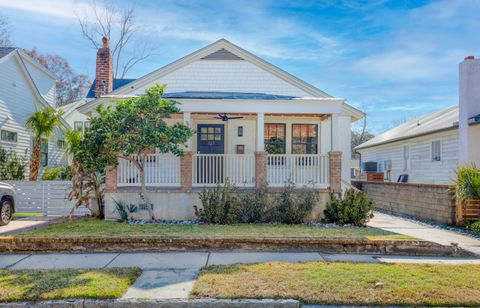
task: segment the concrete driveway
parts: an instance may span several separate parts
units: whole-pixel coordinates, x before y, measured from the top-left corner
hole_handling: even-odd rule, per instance
[[[0,226],[0,236],[10,235],[30,230],[46,225],[50,224],[59,219],[59,217],[54,217],[41,216],[37,217],[25,217],[12,220],[8,225],[4,226]]]
[[[448,246],[455,242],[459,247],[463,249],[474,253],[480,256],[480,239],[477,239],[470,236],[460,234],[456,232],[438,228],[425,224],[378,212],[374,212],[374,217],[368,224],[368,226],[379,228],[384,230],[414,237]]]

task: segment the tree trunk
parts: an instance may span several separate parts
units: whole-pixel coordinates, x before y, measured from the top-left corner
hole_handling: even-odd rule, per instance
[[[38,177],[40,167],[41,151],[41,137],[36,137],[34,143],[34,145],[32,151],[29,170],[29,180],[32,181],[36,181]]]
[[[144,202],[147,207],[150,219],[154,222],[155,218],[153,210],[153,205],[148,195],[146,187],[145,174],[145,154],[141,154],[137,156],[140,158],[141,162],[138,161],[134,159],[133,160],[134,165],[136,166],[140,173],[141,189],[140,196],[141,198]]]

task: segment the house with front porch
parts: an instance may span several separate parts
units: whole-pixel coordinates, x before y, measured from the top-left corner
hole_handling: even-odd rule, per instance
[[[167,119],[168,123],[184,122],[197,132],[185,146],[185,155],[181,157],[153,152],[148,157],[146,181],[150,191],[156,217],[164,219],[190,219],[194,217],[193,205],[199,205],[198,192],[205,187],[211,187],[228,181],[237,187],[246,189],[263,185],[275,188],[280,188],[291,182],[300,187],[307,186],[317,189],[327,196],[329,191],[340,191],[350,183],[350,125],[365,115],[346,103],[345,99],[333,97],[230,42],[222,39],[144,76],[113,89],[112,63],[108,40],[104,38],[104,45],[97,53],[97,73],[93,89],[95,98],[79,107],[79,111],[89,116],[95,115],[95,106],[113,104],[115,100],[142,95],[146,89],[157,83],[167,85],[164,97],[180,102],[181,112]],[[134,166],[127,160],[120,160],[118,167],[107,170],[106,187],[106,216],[111,217],[114,208],[113,199],[135,200],[140,184],[139,175]]]

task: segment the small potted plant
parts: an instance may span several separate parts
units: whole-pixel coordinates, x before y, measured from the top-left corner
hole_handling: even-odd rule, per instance
[[[476,220],[480,220],[480,168],[473,164],[468,166],[459,166],[456,171],[457,177],[454,188],[457,201],[457,224],[463,224],[467,221]]]

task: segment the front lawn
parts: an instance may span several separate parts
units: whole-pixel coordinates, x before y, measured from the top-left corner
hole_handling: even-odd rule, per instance
[[[141,270],[134,268],[128,269],[101,269],[81,270],[77,269],[59,270],[0,270],[0,302],[26,301],[79,298],[100,299],[120,298],[133,283]]]
[[[29,231],[16,236],[25,237],[60,237],[64,238],[79,237],[95,237],[112,238],[138,237],[142,238],[151,237],[175,237],[179,238],[196,237],[237,238],[270,238],[274,237],[295,238],[364,239],[413,239],[409,237],[370,227],[360,228],[327,227],[300,225],[268,224],[246,224],[224,225],[209,225],[205,224],[197,225],[152,224],[138,225],[132,225],[110,221],[97,220],[91,219],[85,219],[47,226],[36,230]]]
[[[306,303],[312,303],[334,305],[397,305],[420,306],[480,306],[480,285],[478,281],[480,274],[480,265],[437,265],[415,264],[380,264],[329,262],[311,262],[302,264],[282,263],[266,263],[247,265],[213,266],[203,269],[190,295],[196,298],[294,298]]]

